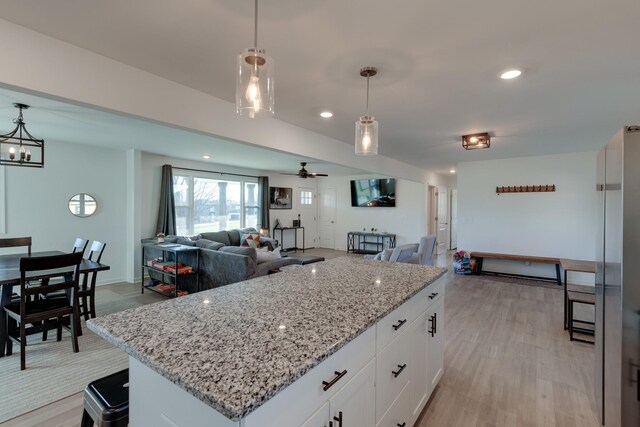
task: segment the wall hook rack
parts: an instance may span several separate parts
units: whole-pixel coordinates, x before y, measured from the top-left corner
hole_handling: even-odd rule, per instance
[[[535,185],[531,186],[527,185],[527,186],[496,186],[496,192],[498,195],[504,193],[518,193],[541,192],[556,192],[556,185]]]

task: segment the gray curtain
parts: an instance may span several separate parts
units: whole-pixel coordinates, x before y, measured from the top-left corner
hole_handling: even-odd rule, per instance
[[[173,182],[172,165],[163,165],[162,174],[160,197],[159,209],[157,222],[156,233],[163,233],[166,235],[176,235],[176,221],[175,204],[173,188]]]
[[[262,176],[258,178],[259,192],[260,215],[259,219],[260,225],[263,228],[270,229],[269,204],[269,180],[267,176]]]

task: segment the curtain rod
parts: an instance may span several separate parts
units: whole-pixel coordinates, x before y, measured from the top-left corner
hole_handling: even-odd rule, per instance
[[[184,170],[188,171],[201,172],[211,173],[223,175],[237,176],[242,177],[260,178],[260,176],[248,175],[244,174],[230,173],[226,172],[214,171],[199,169],[190,168],[178,167],[172,166],[173,169]]]

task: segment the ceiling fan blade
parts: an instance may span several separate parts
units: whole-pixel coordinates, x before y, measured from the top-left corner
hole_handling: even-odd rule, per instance
[[[328,174],[317,173],[313,173],[310,175],[313,175],[315,177],[328,177]]]

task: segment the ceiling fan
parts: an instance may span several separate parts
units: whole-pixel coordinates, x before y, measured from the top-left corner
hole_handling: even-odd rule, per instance
[[[283,175],[288,175],[297,176],[304,179],[309,178],[322,177],[326,177],[329,175],[321,173],[309,172],[308,172],[305,167],[307,164],[307,162],[301,162],[300,165],[301,165],[301,169],[296,173],[280,173]]]

